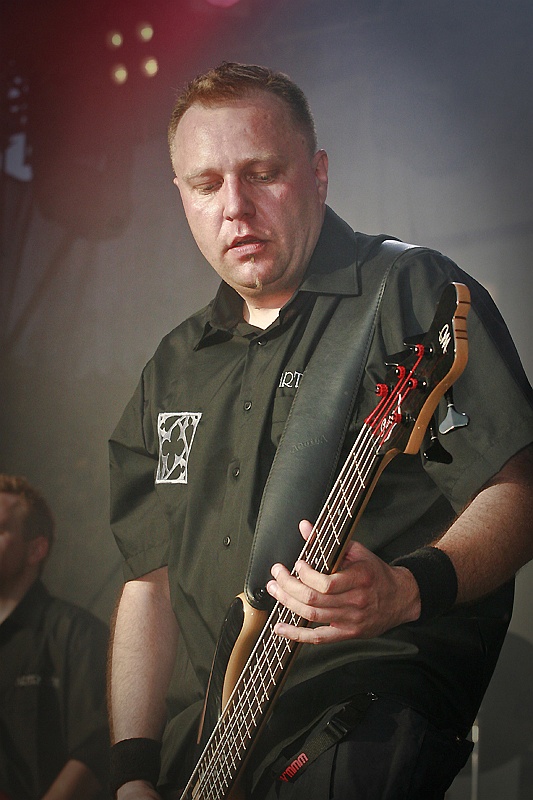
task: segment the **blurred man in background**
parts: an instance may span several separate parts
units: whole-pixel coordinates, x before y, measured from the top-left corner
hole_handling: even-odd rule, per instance
[[[105,670],[108,630],[106,625],[87,611],[51,596],[41,580],[41,573],[54,539],[54,521],[46,501],[24,478],[0,474],[0,798],[14,800],[90,800],[106,797],[109,736],[106,719]]]

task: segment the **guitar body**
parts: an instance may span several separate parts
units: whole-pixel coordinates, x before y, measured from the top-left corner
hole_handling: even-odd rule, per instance
[[[220,719],[222,713],[239,679],[267,618],[267,613],[253,608],[242,593],[235,598],[230,607],[224,620],[215,651],[212,667],[198,734],[198,753],[202,752]],[[227,800],[245,800],[245,792],[241,773],[227,794]],[[186,796],[193,798],[197,797],[193,788],[191,794]],[[198,794],[199,800],[202,794]]]
[[[374,411],[365,419],[358,437],[340,472],[299,558],[321,573],[330,574],[337,569],[357,523],[384,468],[399,453],[415,454],[420,449],[428,427],[441,399],[462,372],[467,362],[466,319],[470,303],[469,289],[462,284],[451,284],[444,290],[430,330],[405,344],[407,349],[389,357],[386,380],[376,386],[378,401]],[[270,613],[253,609],[242,593],[233,602],[226,616],[216,649],[198,735],[199,758],[180,800],[245,800],[244,767],[276,700],[299,647],[297,643],[275,634],[274,629],[278,621],[298,626],[306,626],[308,622],[277,602]]]
[[[223,624],[216,648],[200,725],[198,743],[203,749],[234,689],[267,618],[267,613],[252,608],[243,594],[239,594],[232,602]]]

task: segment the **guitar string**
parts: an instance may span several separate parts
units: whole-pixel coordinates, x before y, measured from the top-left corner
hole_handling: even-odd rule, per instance
[[[314,527],[314,535],[312,541],[324,559],[324,572],[328,567],[328,562],[331,557],[331,549],[325,556],[323,544],[327,545],[327,539],[322,541],[322,533],[333,527],[333,547],[341,542],[335,526],[335,515],[339,515],[341,531],[352,516],[352,511],[355,505],[353,499],[346,494],[346,486],[352,481],[354,476],[359,479],[360,489],[364,489],[374,462],[368,467],[366,462],[369,456],[368,447],[374,446],[376,456],[384,441],[382,433],[378,429],[378,423],[390,417],[391,411],[395,407],[403,389],[409,388],[413,373],[420,360],[420,356],[411,370],[400,374],[397,385],[383,397],[376,407],[366,419],[362,429],[366,432],[362,439],[367,447],[366,460],[361,467],[361,455],[354,452],[359,445],[358,441],[354,446],[341,471],[335,485],[336,492],[334,497],[330,494]],[[393,418],[391,427],[388,431],[385,439],[390,438],[393,428],[397,421]],[[341,518],[342,511],[349,516]],[[310,554],[316,556],[311,548]]]
[[[315,534],[308,555],[305,546],[300,559],[306,554],[309,563],[324,571],[328,570],[328,562],[340,542],[333,517],[334,510],[339,516],[343,510],[346,517],[340,523],[341,531],[352,516],[351,510],[360,492],[365,488],[365,482],[375,463],[375,457],[368,467],[369,449],[373,444],[375,449],[374,456],[377,456],[382,441],[376,445],[375,422],[369,425],[365,422],[350,454],[354,453],[354,458],[348,458],[339,476],[338,482],[339,490],[334,501],[329,498],[314,528]],[[277,671],[283,667],[283,657],[279,655],[279,642],[284,640],[272,631],[275,623],[269,621],[266,627],[272,640],[259,648],[262,654],[251,669],[243,670],[243,675],[239,682],[244,684],[242,693],[237,692],[237,702],[228,703],[228,711],[231,710],[231,716],[225,713],[220,721],[233,720],[232,724],[223,724],[224,730],[220,730],[215,742],[210,743],[211,759],[222,753],[227,754],[226,748],[221,747],[222,740],[233,734],[233,739],[236,739],[235,723],[247,729],[244,737],[240,729],[240,747],[246,749],[247,739],[251,739],[251,735],[257,715],[250,703],[249,693],[251,688],[259,713],[268,699],[268,693],[271,687],[276,685]],[[371,420],[380,414],[382,419],[386,419],[394,405],[399,394],[398,385],[382,399],[367,419]],[[274,610],[279,616],[279,621],[289,621],[297,624],[303,620],[280,604],[276,604]],[[200,788],[202,800],[215,800],[216,796],[210,789],[206,795],[206,780],[209,780],[209,768],[201,775],[198,786]],[[278,664],[277,668],[273,673],[270,668],[270,684],[266,687],[263,679],[265,663],[270,664],[272,660],[272,649],[274,649]],[[361,460],[359,454],[353,452],[363,443],[367,450],[365,459],[366,475],[362,478]],[[323,531],[322,525],[328,525],[330,543],[324,548],[319,536]],[[231,759],[231,764],[226,763],[226,769],[231,781],[231,772],[242,762],[240,757]],[[252,718],[252,725],[246,726],[246,719],[240,712],[244,706],[250,711]],[[349,492],[350,503],[345,492],[348,485],[356,476],[355,498],[350,496],[354,490],[353,485]],[[257,684],[255,672],[259,672],[260,682],[263,689],[263,695],[260,700],[257,693]],[[410,372],[400,376],[398,383],[406,386],[414,368]],[[296,645],[284,644],[287,657]],[[221,777],[228,784],[218,768],[216,778],[219,785]],[[346,475],[342,475],[349,461],[351,463]],[[257,644],[262,645],[263,634]],[[339,496],[343,503],[338,507]],[[291,620],[284,619],[288,615]],[[244,672],[250,673],[247,677]]]
[[[328,570],[329,562],[336,547],[341,541],[335,527],[335,513],[340,517],[340,530],[343,531],[348,519],[352,517],[353,501],[352,506],[347,502],[344,490],[344,480],[353,477],[350,473],[350,464],[347,477],[343,475],[347,462],[351,460],[355,470],[359,471],[360,457],[348,458],[337,480],[340,490],[330,506],[330,497],[326,502],[315,527],[317,534],[314,539],[320,556],[324,562],[324,572]],[[389,417],[399,400],[401,404],[416,385],[413,381],[413,376],[422,359],[424,351],[420,348],[417,354],[417,358],[411,369],[400,374],[397,385],[378,404],[365,421],[369,432],[374,438],[370,440],[375,444],[377,456],[379,449],[390,436],[395,425],[399,420],[392,419],[393,424],[388,431],[379,432],[378,425]],[[327,549],[328,542],[327,538],[323,539],[321,535],[331,527],[333,531],[333,541],[330,541],[330,550]],[[367,470],[364,478],[360,476],[361,488],[364,489],[373,464]],[[344,503],[344,508],[340,509],[338,505],[340,498]],[[348,517],[341,518],[341,511],[346,511]],[[321,561],[317,561],[317,569]],[[380,439],[378,432],[383,434]]]

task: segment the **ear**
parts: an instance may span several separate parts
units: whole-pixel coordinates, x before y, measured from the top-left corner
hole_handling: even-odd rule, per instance
[[[47,538],[43,536],[39,536],[29,541],[29,562],[33,565],[37,565],[45,559],[49,551],[49,542]]]
[[[319,197],[322,203],[326,202],[328,183],[328,157],[326,151],[320,148],[315,154],[313,158],[313,165],[317,189]]]

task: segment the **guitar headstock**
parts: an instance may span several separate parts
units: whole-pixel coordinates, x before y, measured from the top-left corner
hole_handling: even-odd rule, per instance
[[[408,349],[388,358],[387,363],[390,367],[383,383],[377,384],[376,391],[381,400],[364,422],[371,427],[381,453],[395,454],[399,452],[414,454],[420,449],[428,425],[442,396],[461,374],[466,366],[468,355],[466,320],[470,305],[470,292],[466,285],[459,283],[451,283],[443,290],[432,324],[427,332],[404,343]]]

